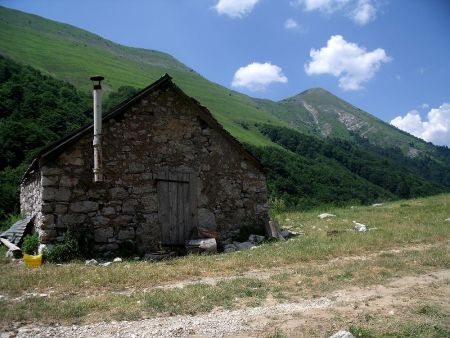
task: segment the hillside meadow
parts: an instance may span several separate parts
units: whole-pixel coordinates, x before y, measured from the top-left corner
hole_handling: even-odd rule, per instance
[[[135,320],[157,316],[194,315],[222,309],[233,309],[263,306],[269,302],[283,303],[326,296],[330,292],[357,285],[362,287],[386,283],[404,276],[417,276],[450,268],[450,234],[449,215],[450,195],[446,194],[425,198],[399,201],[378,206],[317,209],[305,212],[278,213],[274,215],[283,227],[304,234],[285,241],[267,242],[253,250],[207,256],[191,255],[157,263],[130,260],[108,266],[85,266],[84,262],[74,262],[62,265],[46,264],[37,269],[27,269],[20,262],[2,258],[0,263],[4,272],[0,278],[0,325],[5,328],[15,322],[26,323],[87,323],[108,320]],[[370,230],[363,233],[355,232],[352,220],[366,224]],[[326,219],[317,218],[322,211],[337,215]],[[439,316],[435,324],[441,327],[443,322]]]

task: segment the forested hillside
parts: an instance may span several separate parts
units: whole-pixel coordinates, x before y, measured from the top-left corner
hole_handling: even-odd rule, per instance
[[[18,211],[17,195],[20,178],[32,158],[40,148],[75,130],[88,121],[90,114],[88,110],[90,103],[89,94],[78,91],[73,85],[49,77],[30,67],[20,65],[6,58],[0,56],[0,209],[0,213],[3,217],[10,213]]]
[[[300,133],[292,129],[266,124],[243,124],[243,128],[251,128],[267,139],[267,143],[275,146],[260,147],[249,144],[245,144],[262,162],[268,173],[268,183],[272,205],[280,207],[294,207],[304,209],[324,204],[370,203],[391,199],[430,195],[450,190],[450,172],[445,169],[445,161],[450,158],[448,148],[440,147],[441,152],[434,154],[442,163],[428,157],[413,159],[404,156],[400,149],[391,149],[378,147],[355,135],[351,141],[334,138],[323,139]],[[24,66],[0,56],[0,212],[3,218],[18,212],[18,189],[21,176],[35,154],[43,147],[70,133],[91,120],[91,99],[89,93],[81,92],[68,83],[51,78],[28,66]],[[110,94],[103,105],[106,111],[138,91],[133,87],[125,86]]]
[[[326,203],[337,204],[360,203],[365,204],[388,199],[409,198],[436,194],[450,191],[450,173],[444,165],[430,159],[415,160],[405,157],[399,148],[386,149],[375,146],[363,139],[356,137],[356,141],[348,141],[336,138],[321,139],[303,134],[291,129],[264,124],[257,126],[261,132],[285,149],[273,147],[253,147],[247,145],[266,167],[269,175],[269,188],[272,198],[277,197],[282,204],[299,208],[306,208]]]

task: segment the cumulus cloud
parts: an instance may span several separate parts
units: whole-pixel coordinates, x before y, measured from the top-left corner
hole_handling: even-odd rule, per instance
[[[376,18],[377,9],[374,3],[374,0],[292,0],[291,4],[300,6],[306,11],[319,11],[323,13],[330,14],[336,12],[341,12],[358,24],[364,25]]]
[[[417,110],[413,110],[409,112],[404,116],[398,116],[391,121],[391,124],[398,128],[407,132],[428,142],[431,142],[438,145],[445,145],[450,146],[450,103],[444,103],[438,108],[431,109],[427,114],[426,119],[422,120],[422,118]]]
[[[340,35],[330,36],[326,46],[318,50],[311,49],[310,54],[311,60],[304,66],[306,74],[311,75],[329,74],[339,78],[339,86],[345,90],[358,90],[363,88],[362,83],[366,82],[372,78],[379,69],[382,63],[390,62],[390,58],[383,49],[379,48],[369,52],[364,48],[359,46],[355,43],[348,42]]]
[[[290,18],[285,21],[284,28],[288,30],[294,30],[299,28],[299,25],[294,19]]]
[[[359,0],[355,8],[348,13],[349,17],[351,18],[357,23],[361,25],[364,25],[371,21],[373,21],[376,17],[376,9],[370,0]]]
[[[278,66],[267,62],[265,63],[258,63],[254,62],[244,67],[240,67],[236,72],[233,79],[232,84],[233,87],[239,87],[246,88],[252,91],[258,91],[265,90],[270,84],[275,83],[287,83],[288,81],[287,77],[283,74],[282,69]]]
[[[220,14],[224,14],[229,16],[233,18],[241,18],[247,15],[252,11],[254,7],[260,0],[219,0],[217,4],[213,8]]]

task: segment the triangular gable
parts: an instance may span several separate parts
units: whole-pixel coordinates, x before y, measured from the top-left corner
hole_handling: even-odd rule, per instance
[[[260,170],[265,173],[265,170],[260,162],[249,152],[244,148],[242,144],[223,128],[206,107],[202,106],[199,102],[185,93],[174,83],[169,75],[166,74],[158,80],[116,106],[103,116],[102,120],[105,121],[118,116],[128,109],[132,105],[143,97],[154,91],[170,87],[174,88],[178,93],[186,98],[199,108],[201,117],[210,127],[219,131],[228,141]],[[93,133],[93,122],[86,125],[69,135],[42,149],[34,159],[22,178],[22,182],[26,179],[28,175],[38,168],[41,161],[47,159],[53,158],[57,156],[71,145],[80,139],[85,135],[89,133]]]

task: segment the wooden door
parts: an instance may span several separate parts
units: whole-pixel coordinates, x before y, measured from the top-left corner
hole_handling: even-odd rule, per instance
[[[185,241],[189,239],[194,227],[194,218],[191,183],[190,184],[189,174],[173,174],[173,173],[164,178],[157,180],[157,188],[159,208],[158,211],[161,230],[161,241],[162,245],[174,246],[185,245]]]

